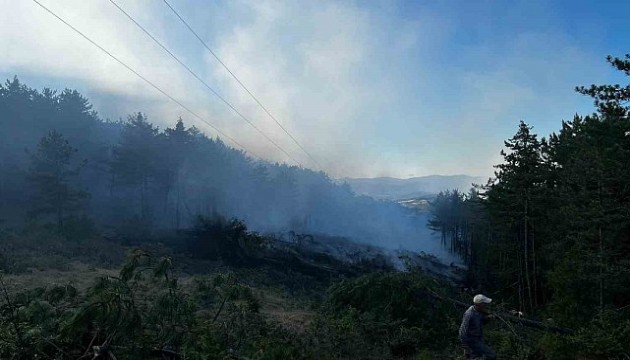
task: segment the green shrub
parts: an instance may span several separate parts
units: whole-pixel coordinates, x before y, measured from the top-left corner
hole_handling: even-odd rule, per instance
[[[441,350],[452,346],[457,332],[449,318],[457,316],[449,305],[428,296],[425,289],[435,284],[420,272],[392,273],[375,273],[343,281],[330,287],[324,306],[324,312],[316,325],[320,333],[327,334],[331,347],[340,348],[343,355],[370,358],[409,358],[418,354],[420,350]]]

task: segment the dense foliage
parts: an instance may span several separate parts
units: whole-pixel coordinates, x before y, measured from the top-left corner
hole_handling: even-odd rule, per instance
[[[103,121],[93,110],[88,100],[75,90],[65,90],[60,93],[46,88],[40,91],[30,88],[15,78],[0,86],[0,219],[9,227],[20,226],[25,220],[45,222],[55,221],[61,231],[66,220],[86,216],[102,227],[134,237],[149,236],[157,231],[185,229],[195,224],[199,216],[211,216],[217,213],[228,218],[236,217],[243,220],[251,229],[261,232],[281,232],[316,233],[349,237],[365,242],[396,247],[400,239],[410,238],[420,232],[428,234],[423,222],[407,216],[405,209],[395,204],[354,195],[348,185],[337,184],[324,173],[284,164],[273,164],[252,158],[242,151],[228,147],[219,139],[208,138],[195,127],[186,127],[182,119],[178,119],[172,128],[159,129],[142,113],[131,114],[125,121]]]
[[[2,306],[2,340],[0,344],[1,358],[24,359],[42,358],[49,359],[62,359],[101,355],[105,357],[114,354],[119,359],[146,359],[170,351],[181,352],[187,359],[221,359],[236,342],[240,343],[250,330],[245,326],[244,321],[259,321],[258,316],[259,305],[250,288],[239,283],[233,275],[221,274],[209,279],[199,277],[191,291],[185,291],[174,274],[170,258],[153,259],[150,255],[141,251],[134,251],[118,275],[101,277],[84,293],[69,285],[34,289],[11,295],[7,294],[4,282],[2,284],[6,300]],[[200,304],[206,304],[205,311],[199,314]]]
[[[118,359],[153,359],[172,351],[183,359],[286,359],[338,359],[351,358],[374,359],[411,358],[419,354],[446,354],[456,348],[452,334],[456,330],[459,313],[447,304],[427,296],[424,290],[443,286],[419,272],[399,273],[375,273],[339,282],[331,286],[306,327],[297,332],[289,331],[286,327],[261,313],[261,299],[257,291],[230,272],[209,276],[198,276],[183,284],[174,271],[171,258],[153,256],[141,250],[133,250],[119,273],[96,278],[85,291],[70,285],[40,287],[9,294],[4,278],[0,283],[4,298],[0,310],[0,357],[16,359],[59,359],[113,355]]]
[[[630,161],[629,87],[603,85],[576,89],[594,98],[598,113],[563,122],[560,131],[542,139],[523,121],[514,136],[507,140],[493,179],[464,193],[445,190],[432,201],[431,228],[442,233],[442,241],[469,266],[467,282],[460,290],[411,266],[399,273],[382,257],[348,263],[307,249],[313,238],[305,230],[379,240],[417,232],[419,225],[396,205],[355,196],[346,186],[338,186],[323,174],[293,167],[256,161],[180,122],[161,132],[140,113],[131,115],[126,122],[103,122],[77,91],[34,91],[15,79],[0,87],[0,153],[0,280],[0,358],[19,359],[117,358],[124,359],[178,358],[193,359],[458,359],[463,355],[456,336],[463,309],[473,293],[484,292],[495,299],[495,310],[514,310],[545,325],[538,328],[563,327],[562,333],[532,330],[501,316],[484,334],[502,359],[624,359],[630,356]],[[81,281],[40,284],[32,278],[83,269]],[[290,230],[291,241],[283,242],[247,229]],[[612,65],[630,76],[630,58],[609,60]],[[124,248],[133,244],[158,251],[132,250],[124,264],[121,259]]]
[[[579,335],[565,341],[561,353],[564,358],[574,358],[580,354],[596,354],[610,358],[630,355],[630,262],[627,257],[630,252],[630,127],[628,102],[630,98],[627,86],[595,86],[577,88],[578,92],[594,97],[598,113],[563,122],[561,130],[540,140],[530,126],[521,121],[516,135],[505,142],[504,159],[487,185],[478,187],[467,194],[451,191],[441,193],[434,202],[432,226],[441,231],[452,250],[462,255],[469,265],[474,277],[472,285],[497,294],[503,301],[528,314],[550,317],[554,322],[579,329]],[[611,64],[629,76],[630,56],[625,59],[609,59]]]

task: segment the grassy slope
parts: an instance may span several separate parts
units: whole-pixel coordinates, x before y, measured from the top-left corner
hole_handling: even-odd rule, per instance
[[[118,276],[120,268],[124,262],[125,256],[132,248],[98,237],[73,241],[66,240],[51,231],[41,230],[25,234],[7,233],[0,237],[1,255],[8,268],[3,277],[6,287],[10,294],[37,288],[49,288],[59,285],[71,285],[80,291],[84,291],[94,285],[96,278],[108,276]],[[279,278],[292,276],[267,269],[229,268],[217,262],[194,259],[184,254],[175,253],[169,248],[159,245],[144,245],[140,247],[155,256],[172,256],[180,283],[185,288],[193,288],[193,278],[200,276],[211,277],[220,273],[234,272],[240,280],[250,286],[261,302],[261,313],[269,320],[278,324],[290,332],[304,333],[315,313],[313,309],[313,293],[323,291],[324,287],[314,289],[302,288],[289,288],[286,284],[292,282]]]

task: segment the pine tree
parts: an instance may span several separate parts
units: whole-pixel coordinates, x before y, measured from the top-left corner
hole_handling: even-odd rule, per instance
[[[521,306],[533,310],[537,298],[536,279],[537,275],[536,262],[536,245],[534,241],[535,232],[533,218],[540,200],[540,188],[543,181],[541,149],[541,143],[528,125],[521,121],[517,133],[510,139],[504,143],[507,151],[501,151],[505,163],[496,166],[496,181],[488,195],[488,199],[492,216],[495,223],[501,224],[503,238],[508,246],[507,251],[512,253],[518,266],[518,274],[519,294]]]
[[[622,117],[627,116],[628,112],[627,104],[630,99],[630,85],[623,86],[616,84],[614,85],[592,85],[587,88],[583,86],[576,87],[576,91],[593,98],[595,104],[599,110],[600,114],[604,114],[610,116]],[[618,70],[624,72],[626,76],[630,76],[630,54],[626,54],[624,59],[620,58],[607,57],[607,61]]]
[[[175,228],[179,229],[181,221],[181,207],[183,188],[183,180],[181,177],[181,173],[186,161],[190,158],[192,150],[195,144],[194,140],[198,130],[194,128],[187,129],[184,125],[183,120],[179,118],[174,128],[167,128],[160,139],[164,143],[164,147],[160,150],[162,160],[159,164],[159,175],[157,180],[161,185],[163,189],[164,203],[165,209],[168,205],[168,197],[174,186],[175,188]]]
[[[32,156],[28,177],[34,189],[34,194],[31,213],[36,216],[50,214],[56,217],[57,225],[60,231],[63,227],[65,218],[68,214],[81,208],[87,195],[86,193],[77,189],[72,182],[78,174],[80,167],[73,167],[72,161],[73,155],[77,152],[59,132],[51,131],[46,137],[42,138],[38,145],[37,150]]]
[[[140,213],[143,220],[148,220],[150,210],[149,207],[149,194],[151,181],[158,175],[160,159],[155,156],[159,153],[158,129],[148,122],[146,117],[143,113],[138,113],[130,116],[124,127],[119,144],[113,148],[113,158],[110,165],[113,176],[113,180],[116,185],[129,186],[138,189],[140,196]]]

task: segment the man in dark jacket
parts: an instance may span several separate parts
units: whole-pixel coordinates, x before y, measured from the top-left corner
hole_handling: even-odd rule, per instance
[[[459,331],[459,338],[465,350],[468,359],[480,359],[484,358],[490,360],[495,360],[496,356],[492,350],[483,340],[483,325],[493,316],[488,314],[487,307],[493,300],[481,294],[477,294],[473,299],[474,305],[468,308],[464,315]]]

